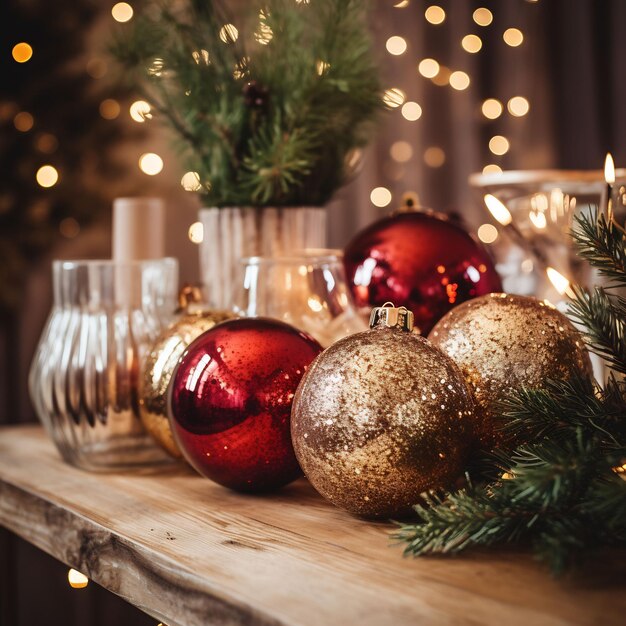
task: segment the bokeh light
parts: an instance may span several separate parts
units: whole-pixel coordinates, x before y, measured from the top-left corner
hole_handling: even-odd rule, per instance
[[[430,167],[435,168],[441,167],[445,162],[446,157],[445,153],[443,149],[437,146],[431,146],[426,149],[423,156],[425,164]]]
[[[190,171],[185,173],[181,179],[181,185],[185,191],[195,192],[202,189],[202,185],[200,181],[200,177],[198,172]]]
[[[139,166],[142,171],[146,174],[152,176],[159,174],[162,170],[164,165],[162,158],[158,154],[152,153],[146,153],[140,156],[139,162]]]
[[[200,244],[203,240],[204,231],[202,222],[195,222],[191,224],[188,230],[188,237],[191,242],[196,244]]]
[[[473,19],[476,24],[480,26],[485,27],[491,24],[493,20],[493,15],[491,11],[486,8],[482,7],[476,9],[473,13]]]
[[[515,96],[510,99],[507,104],[507,108],[510,114],[516,117],[521,117],[525,115],[529,112],[530,105],[527,99],[521,96]]]
[[[13,121],[15,127],[18,131],[25,132],[31,130],[34,124],[34,120],[33,116],[29,113],[25,111],[22,111],[16,114]]]
[[[484,243],[489,244],[493,243],[498,237],[498,231],[496,227],[491,224],[485,223],[487,224],[483,224],[478,228],[477,233],[478,238]]]
[[[68,581],[71,587],[75,589],[79,589],[84,588],[88,585],[89,579],[83,574],[74,569],[70,569],[68,572]]]
[[[501,135],[495,135],[490,139],[489,144],[489,150],[494,154],[500,156],[506,154],[509,150],[510,146],[509,142],[507,138]]]
[[[228,23],[221,28],[219,32],[219,38],[225,43],[231,43],[235,42],[238,38],[239,34],[238,29],[232,24]]]
[[[403,54],[407,49],[407,44],[406,40],[402,37],[398,36],[392,36],[387,40],[386,44],[386,48],[389,53],[396,56]]]
[[[422,109],[420,105],[416,102],[412,101],[407,101],[402,107],[401,112],[404,118],[409,121],[416,121],[421,117],[422,113]]]
[[[456,90],[464,90],[468,88],[470,84],[470,78],[468,74],[462,71],[455,71],[450,75],[449,80],[450,86]]]
[[[434,5],[428,7],[425,11],[425,18],[429,23],[434,25],[438,25],[444,22],[446,17],[445,11],[440,6]]]
[[[406,141],[398,141],[393,143],[390,149],[391,158],[397,162],[402,163],[409,161],[413,155],[413,149],[410,143]]]
[[[482,40],[477,35],[469,34],[464,36],[461,42],[463,49],[469,53],[476,53],[480,51],[482,47]]]
[[[439,67],[438,73],[431,79],[434,84],[441,87],[448,85],[450,80],[451,72],[449,68],[441,64]]]
[[[523,34],[519,29],[515,28],[508,28],[503,34],[503,39],[506,44],[512,47],[517,47],[521,45],[524,39]]]
[[[431,78],[435,77],[438,73],[440,68],[440,64],[434,59],[430,58],[426,58],[419,62],[418,69],[419,73],[426,78]]]
[[[499,165],[495,164],[486,164],[482,171],[483,174],[496,174],[502,173],[502,169]]]
[[[100,103],[99,108],[100,115],[105,119],[110,120],[116,119],[119,115],[121,109],[119,104],[116,100],[112,99],[105,99]]]
[[[125,2],[118,2],[112,7],[111,12],[113,19],[118,22],[123,23],[127,22],[131,20],[133,16],[133,9],[131,5]]]
[[[486,118],[491,119],[497,119],[501,115],[503,111],[503,107],[502,103],[498,100],[493,98],[489,98],[484,101],[481,108],[483,114]]]
[[[139,100],[132,103],[129,110],[131,118],[136,122],[141,123],[152,118],[151,110],[151,106],[147,101]]]
[[[391,108],[396,108],[404,104],[406,97],[404,91],[398,88],[391,88],[386,90],[383,96],[383,100],[386,105]]]
[[[371,201],[375,206],[380,207],[384,207],[390,204],[392,199],[392,195],[388,188],[382,187],[376,187],[371,191],[370,196]]]
[[[33,49],[28,43],[24,42],[20,42],[13,47],[12,52],[12,56],[15,61],[19,63],[24,63],[28,61],[32,58],[33,53]]]
[[[71,217],[69,217],[62,220],[59,225],[59,231],[62,236],[68,239],[73,239],[80,234],[80,225],[76,219]]]
[[[44,165],[37,170],[36,177],[36,181],[40,186],[45,188],[49,188],[53,186],[58,182],[59,176],[57,169],[51,165]]]

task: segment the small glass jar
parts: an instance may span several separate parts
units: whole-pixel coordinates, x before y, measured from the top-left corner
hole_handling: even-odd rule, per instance
[[[30,395],[37,413],[65,461],[88,470],[113,470],[165,461],[169,459],[153,442],[143,429],[138,412],[138,366],[144,352],[171,318],[176,306],[178,275],[178,262],[171,258],[118,263],[108,260],[58,261],[53,262],[53,307],[39,343],[31,368],[29,381]]]
[[[337,340],[350,334],[366,330],[367,326],[357,311],[346,282],[344,269],[339,250],[305,250],[295,255],[274,257],[255,256],[242,259],[242,274],[234,295],[234,309],[237,314],[249,317],[269,317],[281,320],[309,333],[325,348]]]

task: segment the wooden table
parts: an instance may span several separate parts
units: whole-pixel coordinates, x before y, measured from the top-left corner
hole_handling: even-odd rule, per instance
[[[474,554],[455,559],[430,558],[402,559],[400,547],[389,546],[389,526],[357,520],[325,503],[303,479],[270,497],[243,496],[222,488],[180,466],[129,474],[90,474],[64,464],[40,427],[0,428],[0,524],[170,626],[274,625],[323,626],[402,626],[412,624],[481,624],[505,625],[626,624],[626,586],[624,574],[588,577],[588,582],[556,581],[523,553]]]

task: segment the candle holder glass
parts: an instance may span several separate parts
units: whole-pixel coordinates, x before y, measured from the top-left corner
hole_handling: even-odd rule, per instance
[[[235,290],[234,309],[239,315],[251,317],[269,317],[281,320],[309,333],[325,348],[337,340],[350,334],[366,330],[367,325],[357,311],[347,284],[340,252],[335,250],[305,250],[294,255],[279,257],[250,257],[242,259],[239,284]]]
[[[163,259],[120,263],[107,260],[85,261],[54,261],[53,266],[53,307],[36,352],[31,368],[29,382],[31,398],[38,415],[66,462],[88,470],[122,469],[170,460],[144,431],[139,417],[137,384],[138,380],[138,365],[143,353],[170,319],[176,306],[178,266],[176,259]]]

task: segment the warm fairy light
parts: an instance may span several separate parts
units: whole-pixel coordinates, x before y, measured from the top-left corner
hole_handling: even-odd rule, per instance
[[[164,64],[164,60],[160,57],[156,57],[151,64],[147,69],[149,75],[158,77],[162,76]]]
[[[111,13],[115,21],[123,23],[131,20],[133,16],[133,9],[131,5],[125,2],[118,2],[111,8]]]
[[[489,98],[483,102],[481,109],[484,116],[489,119],[496,119],[502,114],[503,110],[503,106],[501,102],[493,98]]]
[[[375,187],[371,192],[370,197],[372,204],[378,207],[385,207],[390,203],[392,199],[392,195],[389,189],[382,187]]]
[[[219,32],[219,38],[225,43],[231,43],[235,42],[238,38],[239,34],[238,29],[234,25],[229,23],[224,25]]]
[[[614,162],[611,154],[607,153],[605,160],[604,172],[605,180],[607,184],[615,184],[615,171]]]
[[[131,118],[138,123],[142,123],[152,118],[151,107],[147,101],[139,100],[132,103],[129,110]]]
[[[77,220],[71,217],[69,217],[62,220],[59,225],[59,231],[62,236],[68,239],[73,239],[80,234],[80,225]]]
[[[490,194],[486,194],[484,197],[485,204],[492,215],[501,225],[506,226],[512,222],[512,215],[503,203],[496,197]]]
[[[574,297],[574,293],[570,285],[570,281],[568,279],[555,269],[551,267],[547,267],[546,272],[547,275],[552,284],[560,295],[566,295],[569,297]]]
[[[446,15],[444,10],[440,7],[436,5],[428,7],[425,12],[425,19],[430,23],[434,25],[438,25],[444,22]]]
[[[489,149],[493,154],[498,155],[503,155],[507,153],[510,147],[509,142],[507,138],[501,135],[495,135],[490,139],[489,144]]]
[[[545,229],[547,225],[547,221],[545,213],[542,211],[531,211],[529,214],[529,218],[532,224],[539,230]]]
[[[404,118],[409,121],[416,121],[421,117],[422,113],[422,107],[416,102],[410,101],[405,103],[402,107],[401,112]]]
[[[84,588],[88,585],[89,579],[85,575],[78,571],[74,569],[69,569],[68,574],[68,581],[71,587],[75,589],[79,589]]]
[[[477,25],[485,27],[492,23],[493,19],[493,15],[489,9],[482,7],[476,9],[473,14],[473,20]]]
[[[383,96],[383,100],[386,105],[391,108],[396,108],[402,105],[405,101],[406,95],[401,89],[397,88],[393,88],[386,90]]]
[[[480,240],[484,243],[489,244],[493,243],[498,237],[498,231],[496,227],[491,224],[485,223],[480,226],[477,231],[477,235]]]
[[[116,100],[112,99],[105,99],[100,103],[99,108],[100,115],[105,119],[110,120],[116,119],[120,113],[120,105]]]
[[[445,162],[446,156],[444,150],[437,146],[431,146],[426,149],[423,156],[424,161],[426,165],[433,168],[437,168],[442,166]]]
[[[390,154],[393,160],[401,163],[409,161],[413,155],[413,149],[410,143],[403,141],[398,141],[393,143],[390,149]]]
[[[483,168],[482,172],[483,174],[502,173],[502,169],[499,165],[495,164],[488,164]]]
[[[48,188],[54,186],[57,182],[59,178],[59,174],[55,167],[51,165],[44,165],[37,170],[36,177],[37,182],[41,187]]]
[[[409,0],[401,0],[401,1],[395,4],[394,7],[395,8],[404,8],[408,6],[409,4]]]
[[[464,36],[461,42],[463,49],[469,53],[476,53],[481,50],[482,46],[482,40],[477,35],[469,34]]]
[[[189,240],[193,243],[198,244],[202,243],[204,234],[203,224],[200,222],[195,222],[191,224],[188,230],[188,234]]]
[[[139,162],[139,166],[142,171],[146,174],[152,176],[159,174],[162,170],[164,165],[162,158],[158,154],[152,153],[146,153],[140,156]]]
[[[33,52],[32,48],[28,43],[24,42],[20,42],[13,47],[12,51],[12,55],[14,60],[19,63],[24,63],[30,60],[32,56]]]
[[[316,70],[318,75],[321,76],[325,74],[328,70],[330,68],[330,64],[324,61],[320,60],[319,59],[316,63]]]
[[[201,60],[204,64],[209,65],[210,61],[209,52],[204,49],[199,50],[192,51],[192,57],[196,63],[196,64],[200,64]]]
[[[445,65],[440,65],[438,73],[431,79],[434,84],[441,87],[448,85],[451,75],[451,71]]]
[[[464,90],[468,88],[470,84],[470,78],[468,74],[462,71],[455,71],[450,74],[449,81],[451,87],[456,90]]]
[[[34,119],[32,115],[26,111],[18,112],[13,121],[15,127],[18,131],[25,132],[31,130],[34,124]]]
[[[386,44],[386,48],[389,53],[396,56],[403,54],[407,49],[407,44],[406,40],[402,37],[398,36],[392,36],[387,40]]]
[[[510,114],[516,117],[521,117],[527,114],[530,108],[529,101],[525,98],[521,96],[515,96],[510,99],[507,104],[507,107]]]
[[[181,185],[185,191],[195,192],[203,188],[200,179],[199,172],[189,171],[182,176],[181,181]]]
[[[418,69],[419,73],[426,78],[431,78],[435,77],[438,73],[440,68],[440,64],[434,59],[430,58],[426,58],[419,62]]]
[[[506,44],[512,47],[517,47],[522,44],[524,38],[522,33],[519,29],[515,28],[508,28],[503,34],[503,39]]]

